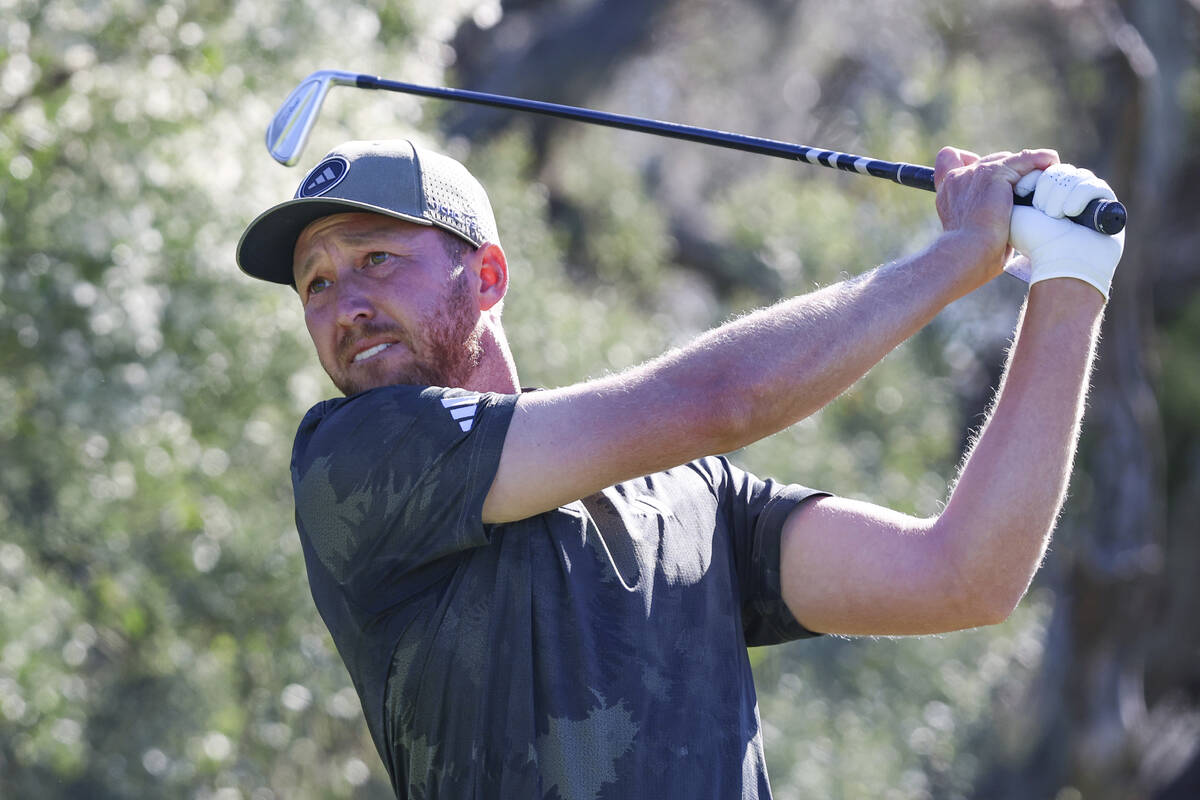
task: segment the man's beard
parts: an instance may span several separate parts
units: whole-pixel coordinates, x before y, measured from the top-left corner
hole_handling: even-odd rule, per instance
[[[411,352],[411,361],[401,365],[389,365],[385,352],[353,369],[353,377],[346,372],[336,375],[326,369],[337,388],[347,396],[379,386],[401,384],[461,387],[467,384],[481,363],[484,352],[480,328],[469,285],[462,273],[452,283],[443,312],[436,317],[424,319],[416,331],[404,331],[395,327],[367,322],[339,345],[338,364],[344,363],[343,352],[362,339],[380,335],[392,335]]]

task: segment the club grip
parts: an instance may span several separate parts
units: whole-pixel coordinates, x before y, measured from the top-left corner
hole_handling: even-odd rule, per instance
[[[1125,228],[1127,217],[1126,209],[1123,204],[1115,200],[1094,199],[1088,203],[1080,214],[1068,217],[1070,221],[1106,235],[1116,235]],[[880,177],[888,178],[904,185],[936,192],[933,178],[934,172],[933,168],[888,162],[874,161],[871,166],[878,165],[870,174]],[[1014,205],[1033,206],[1033,193],[1023,197],[1014,194]],[[856,159],[854,155],[847,159]]]
[[[1094,199],[1088,203],[1080,214],[1068,217],[1071,221],[1098,232],[1109,235],[1116,235],[1124,229],[1127,219],[1127,213],[1123,204],[1115,200]],[[1014,205],[1032,206],[1032,194],[1024,197],[1014,196]]]

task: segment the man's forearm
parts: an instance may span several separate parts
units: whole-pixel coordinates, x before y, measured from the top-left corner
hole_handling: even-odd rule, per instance
[[[972,271],[963,267],[980,258],[977,247],[966,237],[946,235],[917,255],[880,267],[860,276],[756,312],[712,331],[687,347],[646,366],[667,382],[691,382],[702,395],[720,404],[727,413],[710,423],[729,438],[716,448],[723,451],[739,448],[788,426],[825,406],[860,378],[894,348],[913,335],[949,303],[977,287]]]
[[[972,446],[946,508],[934,527],[954,556],[965,595],[981,598],[997,620],[1006,617],[1025,592],[1040,563],[1065,495],[1075,451],[1103,308],[1103,298],[1093,287],[1073,279],[1057,279],[1033,285],[996,399],[977,442]]]

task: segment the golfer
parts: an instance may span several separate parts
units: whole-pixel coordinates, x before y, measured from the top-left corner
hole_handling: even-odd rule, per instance
[[[998,623],[1014,610],[1043,557],[1068,482],[1100,320],[1123,242],[1060,219],[1113,192],[1103,182],[1043,149],[985,156],[944,148],[936,160],[937,208],[945,231],[923,252],[737,319],[639,367],[565,388],[523,391],[501,319],[510,273],[485,190],[458,162],[405,141],[350,142],[333,151],[305,177],[294,198],[259,215],[242,236],[237,261],[248,275],[296,288],[319,361],[345,397],[319,402],[300,423],[291,460],[297,521],[313,597],[353,680],[371,733],[399,798],[768,798],[770,793],[747,648],[827,633],[854,635],[927,634]],[[831,401],[948,304],[997,277],[1016,248],[1027,257],[1032,282],[995,401],[939,516],[925,519],[748,474],[720,457],[803,419]],[[1013,190],[1034,193],[1034,207],[1013,209]],[[795,478],[818,486],[799,452]]]

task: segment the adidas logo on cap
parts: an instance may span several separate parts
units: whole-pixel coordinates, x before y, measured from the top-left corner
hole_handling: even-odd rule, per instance
[[[301,184],[296,194],[296,198],[312,197],[321,195],[335,187],[349,172],[349,162],[340,155],[327,159],[319,164],[312,170]]]

